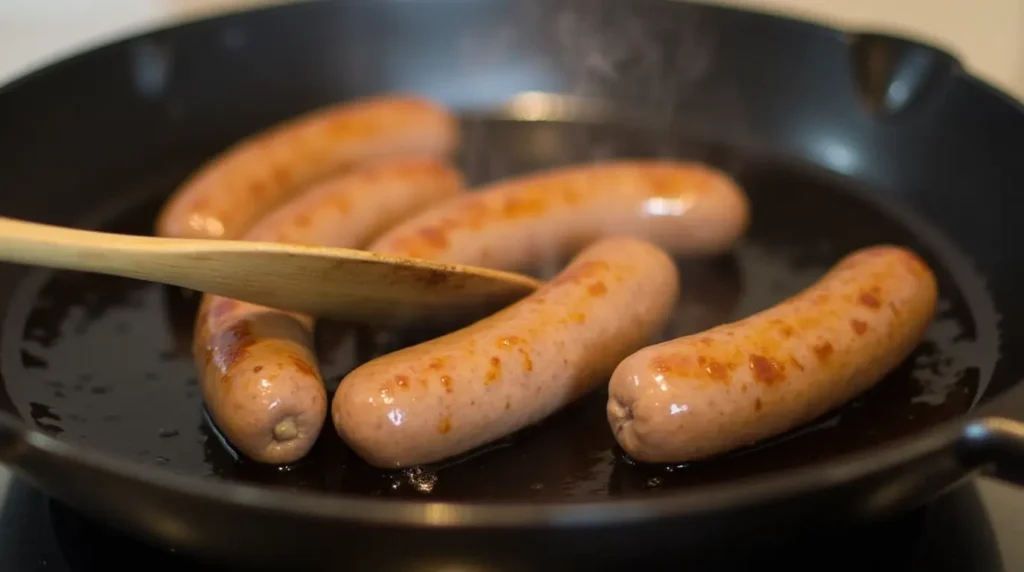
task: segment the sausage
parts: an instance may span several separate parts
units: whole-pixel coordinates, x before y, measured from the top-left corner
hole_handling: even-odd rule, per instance
[[[560,274],[529,296],[480,321],[453,333],[376,358],[356,368],[341,381],[332,403],[332,416],[337,432],[354,451],[371,465],[383,468],[397,468],[440,461],[469,451],[539,421],[605,382],[617,362],[643,345],[663,326],[678,295],[678,277],[673,261],[664,251],[647,242],[628,237],[613,237],[596,242],[578,255]]]
[[[174,193],[158,214],[155,233],[160,236],[190,238],[237,238],[263,214],[289,196],[320,178],[375,158],[403,155],[444,157],[457,146],[458,130],[456,119],[437,104],[418,97],[397,94],[344,102],[297,117],[236,143],[203,166]]]
[[[222,297],[208,295],[203,298],[194,330],[193,352],[207,409],[225,438],[239,451],[258,463],[290,463],[304,456],[316,441],[326,417],[326,394],[313,350],[313,318]],[[380,161],[318,184],[266,215],[245,235],[245,239],[350,247],[362,246],[388,226],[428,204],[451,197],[462,190],[462,177],[458,172],[437,160],[426,158],[401,158]]]
[[[439,205],[389,230],[368,248],[376,252],[518,271],[538,262],[559,263],[602,236],[627,235],[653,242],[674,255],[706,255],[720,253],[732,247],[747,229],[749,214],[748,198],[727,174],[702,164],[664,160],[620,161],[553,169],[499,182]]]
[[[621,362],[610,379],[607,416],[617,442],[631,456],[640,462],[673,463],[701,460],[778,435],[824,414],[872,387],[910,354],[924,334],[936,311],[937,285],[931,269],[915,253],[898,246],[882,245],[857,251],[842,259],[817,283],[779,305],[733,323],[641,349]]]
[[[704,165],[676,161],[652,160],[611,162],[554,169],[491,184],[471,194],[452,199],[396,226],[367,248],[374,252],[518,271],[539,261],[556,262],[600,239],[616,235],[650,240],[674,254],[710,254],[729,249],[745,231],[749,215],[748,200],[740,188],[726,174]],[[516,408],[540,413],[525,419],[504,417],[502,395],[473,394],[464,389],[454,407],[477,407],[478,398],[502,415],[489,425],[480,419],[460,424],[458,436],[447,436],[428,431],[396,429],[376,391],[387,389],[363,378],[369,372],[377,372],[391,380],[413,379],[401,362],[411,349],[377,359],[352,372],[342,383],[331,405],[335,426],[342,438],[369,462],[386,468],[439,460],[514,431],[560,408],[568,399],[552,403],[544,396],[525,401],[518,395]],[[429,427],[446,413],[421,402],[415,411],[403,411],[402,426]],[[531,332],[531,352],[559,359],[545,343],[561,348],[566,342],[557,335]],[[613,365],[602,366],[612,353],[598,352],[584,358],[584,352],[576,356],[575,368],[610,372]],[[559,333],[580,314],[550,305],[548,320],[559,321]],[[464,330],[427,342],[427,348],[456,347],[466,335]],[[663,326],[672,304],[657,300],[644,300],[661,315],[647,318]],[[421,379],[452,382],[456,375],[433,373]],[[460,376],[472,375],[480,366],[470,362]],[[511,331],[502,336],[516,340],[522,335]],[[550,375],[557,379],[559,375],[543,370],[534,376]],[[563,383],[572,383],[576,377],[570,372]],[[388,399],[395,399],[394,389],[388,389]],[[654,282],[662,280],[655,266]],[[402,440],[387,436],[398,431]],[[556,380],[550,390],[561,387]]]

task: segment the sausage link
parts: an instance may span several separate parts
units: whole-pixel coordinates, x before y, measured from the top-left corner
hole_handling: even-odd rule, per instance
[[[521,270],[533,263],[558,264],[598,238],[620,234],[650,241],[674,255],[715,254],[731,248],[747,229],[749,214],[748,199],[735,182],[724,173],[702,164],[660,160],[619,161],[554,169],[496,183],[440,205],[402,223],[369,246],[371,251],[509,270]]]
[[[256,461],[268,463],[290,463],[304,456],[316,441],[326,417],[326,395],[313,350],[313,318],[225,298],[206,295],[203,299],[195,326],[193,354],[201,376],[201,386],[208,411],[227,440],[244,455]],[[433,158],[403,158],[374,162],[349,173],[321,182],[265,216],[244,237],[253,240],[351,247],[361,246],[395,222],[428,204],[452,197],[462,189],[461,174]]]
[[[647,342],[663,326],[678,295],[678,277],[673,261],[666,253],[649,243],[626,236],[599,241],[579,254],[563,272],[529,296],[484,319],[456,332],[376,358],[357,368],[342,380],[332,402],[332,415],[336,430],[355,452],[373,466],[393,468],[433,462],[457,456],[545,418],[604,382],[618,361]]]
[[[616,440],[629,455],[642,462],[688,462],[714,456],[782,433],[810,421],[869,389],[908,356],[920,341],[936,310],[937,284],[930,268],[914,253],[901,247],[882,245],[850,253],[815,284],[781,304],[737,322],[645,348],[623,360],[611,377],[607,413]]]
[[[282,123],[237,143],[210,161],[186,181],[165,204],[157,219],[156,232],[160,236],[191,238],[237,238],[262,215],[275,205],[320,178],[371,159],[400,155],[445,156],[457,146],[458,130],[456,119],[441,107],[420,97],[392,95],[350,101],[314,111]]]

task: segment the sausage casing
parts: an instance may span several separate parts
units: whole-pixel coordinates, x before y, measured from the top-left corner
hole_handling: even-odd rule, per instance
[[[536,264],[556,265],[597,239],[616,235],[631,236],[650,241],[674,255],[716,254],[732,247],[747,229],[749,214],[748,198],[728,175],[704,164],[664,160],[622,161],[559,168],[497,182],[433,208],[391,229],[369,247],[371,251],[509,270],[522,270]]]
[[[342,380],[332,402],[332,417],[338,433],[364,460],[378,467],[394,468],[441,461],[507,435],[548,416],[604,382],[618,361],[647,342],[662,328],[678,295],[678,276],[672,258],[651,243],[620,236],[599,241],[581,252],[562,272],[531,295],[482,320],[450,334],[379,357],[360,366]]]
[[[349,101],[314,111],[282,123],[239,142],[212,159],[181,185],[163,207],[157,219],[156,234],[169,237],[196,238],[239,238],[262,214],[318,179],[378,158],[408,155],[443,157],[452,151],[458,142],[457,120],[441,107],[423,98],[397,94]]]
[[[779,305],[736,322],[645,348],[623,360],[613,374],[609,386],[608,419],[619,445],[636,460],[647,462],[687,462],[714,456],[782,433],[817,418],[873,386],[910,354],[920,341],[936,310],[937,286],[932,271],[916,254],[902,247],[883,245],[860,250],[842,259],[815,284]]]
[[[326,416],[326,395],[313,349],[313,318],[216,296],[204,296],[195,326],[193,351],[207,408],[222,434],[236,449],[253,460],[268,463],[290,463],[305,455],[318,437]],[[348,247],[361,247],[388,226],[431,203],[449,198],[462,190],[462,176],[439,160],[427,158],[401,158],[376,162],[318,184],[266,215],[245,235],[246,239]]]

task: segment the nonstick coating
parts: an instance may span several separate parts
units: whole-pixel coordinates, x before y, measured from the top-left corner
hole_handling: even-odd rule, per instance
[[[679,260],[683,296],[661,340],[689,334],[760,311],[805,288],[850,250],[879,243],[904,244],[922,253],[939,275],[940,311],[919,349],[873,391],[821,419],[773,441],[715,460],[687,466],[650,466],[633,463],[616,446],[605,415],[606,391],[598,391],[537,427],[443,465],[398,472],[374,470],[343,446],[329,423],[312,455],[290,468],[268,467],[238,459],[204,416],[189,345],[197,297],[154,284],[96,275],[42,270],[30,274],[15,296],[14,310],[7,316],[0,348],[7,394],[22,417],[57,438],[187,474],[360,495],[461,500],[594,498],[640,494],[753,475],[855,451],[959,417],[971,407],[995,365],[998,335],[992,303],[974,269],[944,258],[941,247],[923,238],[921,223],[857,190],[855,183],[810,167],[753,152],[675,138],[665,132],[598,125],[469,119],[462,126],[471,144],[459,162],[472,184],[535,170],[604,157],[670,156],[705,160],[730,171],[750,195],[754,222],[743,245],[721,258]],[[430,337],[440,332],[372,332],[330,323],[319,330],[318,341],[324,374],[332,391],[344,374],[367,359]],[[157,207],[183,173],[157,173],[151,185],[129,191],[93,216],[107,231],[149,233]]]
[[[410,570],[418,557],[463,565],[566,560],[574,567],[685,553],[686,561],[819,527],[886,516],[922,504],[990,462],[1024,475],[1019,443],[977,421],[981,417],[1019,415],[1024,403],[1024,303],[1021,298],[1024,245],[1024,108],[972,76],[942,49],[887,35],[845,32],[748,12],[661,0],[377,0],[370,2],[305,2],[222,17],[131,38],[55,65],[0,89],[0,214],[51,223],[146,233],[159,202],[189,173],[232,142],[296,114],[341,100],[390,91],[420,92],[455,108],[465,119],[464,169],[478,182],[540,167],[614,156],[677,156],[705,160],[732,173],[745,185],[754,203],[751,234],[732,256],[683,264],[684,294],[673,331],[689,331],[764,308],[814,280],[828,265],[853,248],[883,240],[906,244],[924,254],[941,278],[942,311],[917,354],[874,391],[792,438],[711,462],[680,468],[634,466],[618,454],[598,413],[600,393],[494,450],[442,469],[389,476],[363,467],[328,433],[309,460],[288,470],[261,469],[233,459],[205,424],[185,349],[194,300],[172,289],[115,279],[0,265],[3,335],[0,344],[0,460],[46,492],[136,535],[184,550],[265,564]],[[351,365],[333,345],[347,331],[332,325],[318,335],[333,380]],[[356,350],[382,351],[364,331]]]

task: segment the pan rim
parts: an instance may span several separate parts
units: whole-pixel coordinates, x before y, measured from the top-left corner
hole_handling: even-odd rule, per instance
[[[351,495],[291,491],[229,481],[203,479],[175,473],[96,450],[65,443],[27,426],[18,417],[0,411],[0,425],[11,427],[31,453],[43,454],[98,472],[200,501],[292,517],[353,523],[444,528],[527,528],[540,526],[587,527],[643,522],[659,519],[749,508],[846,485],[930,456],[953,454],[964,426],[1014,394],[1024,395],[1024,385],[1019,385],[962,418],[948,421],[918,433],[889,441],[884,445],[841,455],[830,460],[762,475],[646,496],[577,501],[425,501],[402,499],[376,499]],[[14,463],[9,470],[34,477]],[[972,468],[964,465],[964,477]]]
[[[1015,396],[1024,395],[1024,384],[1018,383],[966,415],[881,445],[792,469],[732,481],[640,497],[603,499],[599,501],[510,502],[466,501],[437,502],[413,500],[382,499],[304,492],[292,492],[228,481],[208,480],[174,473],[97,450],[67,444],[28,426],[23,420],[7,412],[0,412],[0,432],[8,430],[32,452],[47,455],[95,471],[213,503],[323,520],[350,520],[354,522],[442,527],[598,526],[747,507],[844,485],[898,467],[910,461],[952,451],[965,424],[992,412]],[[327,2],[323,0],[303,0],[184,19],[168,25],[135,30],[115,40],[80,48],[74,53],[58,56],[14,77],[0,87],[0,97],[27,83],[103,51],[118,49],[129,43],[152,36],[239,17],[251,13],[290,9]],[[843,42],[848,31],[808,20],[755,10],[710,4],[691,0],[670,0],[712,11],[739,13],[804,26]],[[964,69],[957,79],[969,82],[1024,113],[1024,102]],[[14,473],[33,476],[15,463],[9,466]],[[367,2],[342,0],[343,5]],[[455,2],[464,0],[430,0],[436,2]]]

